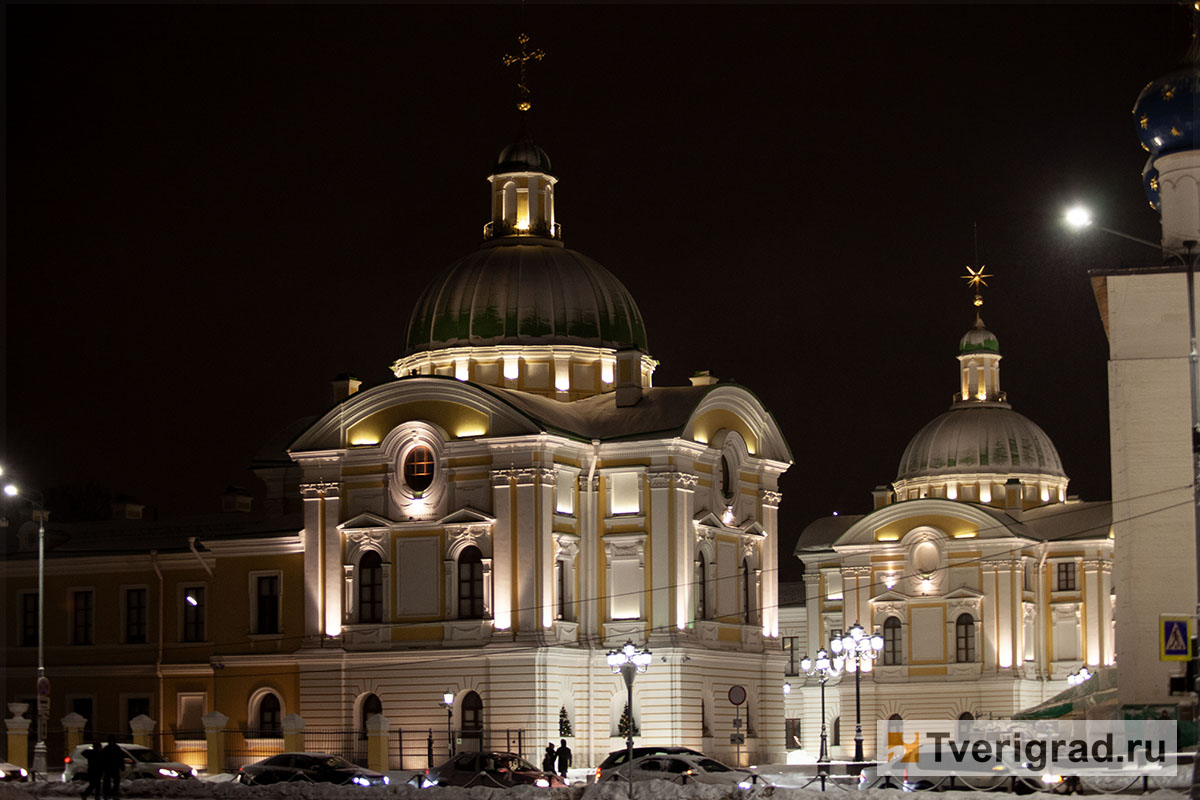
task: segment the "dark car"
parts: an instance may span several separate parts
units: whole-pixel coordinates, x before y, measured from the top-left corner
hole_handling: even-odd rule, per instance
[[[629,764],[623,764],[603,772],[602,781],[630,781],[630,768],[633,781],[663,780],[678,783],[732,784],[742,789],[750,789],[756,784],[770,786],[769,782],[748,770],[732,768],[714,759],[701,755],[685,753],[681,754],[654,754],[636,758]]]
[[[649,755],[687,755],[704,756],[698,751],[680,746],[642,746],[631,749],[634,760]],[[595,770],[595,779],[598,781],[610,771],[626,763],[628,756],[628,749],[621,749],[610,753]]]
[[[324,753],[291,752],[279,754],[241,768],[237,778],[242,784],[259,785],[286,782],[298,782],[327,783],[343,785],[380,786],[389,784],[389,778],[384,774],[358,766],[339,756]]]
[[[461,753],[440,765],[427,771],[423,786],[482,786],[500,788],[508,788],[519,785],[532,785],[540,787],[563,787],[567,785],[562,778],[552,772],[544,772],[514,753],[494,752]]]

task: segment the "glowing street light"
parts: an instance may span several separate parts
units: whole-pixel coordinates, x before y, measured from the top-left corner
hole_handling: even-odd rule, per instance
[[[11,498],[21,497],[30,503],[38,513],[38,661],[36,686],[37,708],[37,741],[35,745],[31,769],[31,779],[35,779],[39,774],[45,780],[47,769],[47,762],[45,736],[49,713],[49,680],[45,677],[44,656],[44,606],[45,590],[44,583],[45,567],[45,519],[44,498],[40,492],[29,490],[22,491],[16,484],[8,483],[3,488],[4,494]]]
[[[452,730],[452,721],[453,709],[455,694],[448,688],[443,695],[443,704],[446,708],[447,716],[448,751],[451,758],[454,756],[454,744]]]
[[[868,637],[862,627],[857,621],[844,637],[831,639],[831,649],[835,655],[844,658],[845,669],[855,674],[855,705],[856,717],[854,762],[859,763],[864,760],[861,720],[861,700],[860,673],[871,671],[872,662],[877,658],[884,645],[883,637],[877,632]]]
[[[633,714],[632,701],[635,676],[645,672],[652,660],[652,653],[647,649],[639,649],[629,639],[619,650],[610,650],[607,655],[607,661],[614,674],[621,674],[627,687],[627,707],[630,719],[626,732],[627,762],[630,800],[633,798]]]

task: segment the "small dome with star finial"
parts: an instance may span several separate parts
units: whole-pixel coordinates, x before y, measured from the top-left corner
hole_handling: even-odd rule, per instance
[[[1000,353],[997,337],[984,326],[981,315],[977,314],[974,326],[964,334],[960,341],[959,354],[982,352]]]
[[[1152,81],[1145,86],[1136,100],[1133,111],[1142,145],[1153,158],[1175,152],[1196,149],[1200,140],[1200,127],[1197,110],[1200,105],[1200,42],[1194,34],[1182,67]]]

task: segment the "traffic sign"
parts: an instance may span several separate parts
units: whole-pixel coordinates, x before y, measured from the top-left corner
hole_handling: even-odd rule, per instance
[[[1192,657],[1191,646],[1191,616],[1167,616],[1160,616],[1160,661],[1186,661]]]
[[[729,689],[728,696],[730,702],[736,706],[740,706],[741,704],[745,703],[747,695],[743,686],[739,685],[734,685]]]
[[[745,738],[744,734],[736,733],[730,735],[730,744],[740,745],[745,743]]]

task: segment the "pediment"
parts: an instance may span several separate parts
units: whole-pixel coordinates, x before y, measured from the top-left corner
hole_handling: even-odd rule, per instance
[[[980,599],[984,597],[983,593],[968,587],[963,586],[955,589],[945,594],[944,598],[948,600],[961,599]]]
[[[712,512],[708,510],[703,510],[694,517],[694,523],[698,526],[720,529],[725,529],[727,526]]]
[[[909,596],[892,590],[887,590],[882,593],[869,599],[871,603],[885,603],[906,602],[911,599]]]
[[[397,523],[379,515],[369,512],[363,512],[348,520],[338,526],[339,530],[347,531],[358,530],[366,530],[389,529]]]
[[[446,525],[492,524],[496,522],[496,518],[474,508],[466,506],[439,520],[437,524]]]
[[[756,521],[749,521],[749,525],[744,523],[741,529],[743,533],[759,537],[766,537],[766,531],[761,524]]]

